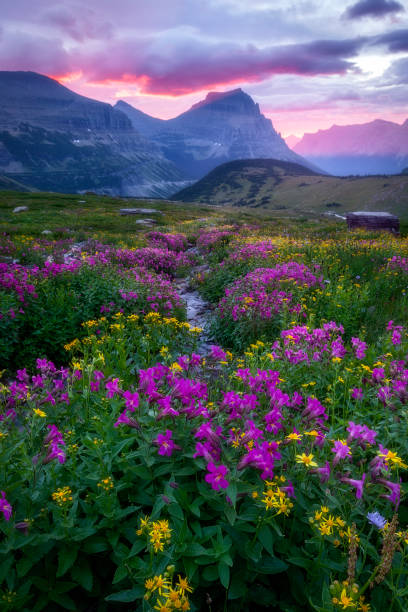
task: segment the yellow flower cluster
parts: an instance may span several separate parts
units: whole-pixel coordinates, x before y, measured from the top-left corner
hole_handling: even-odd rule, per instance
[[[76,348],[80,347],[80,342],[78,338],[75,338],[74,340],[69,343],[65,345],[64,344],[64,349],[69,352],[70,351],[74,350]],[[81,324],[84,325],[84,324],[85,323]]]
[[[309,517],[309,522],[317,529],[322,536],[334,536],[333,543],[336,547],[341,544],[341,540],[346,540],[349,544],[353,538],[359,543],[360,539],[352,530],[341,517],[332,515],[327,507],[321,505],[320,509],[315,511],[313,516]]]
[[[73,499],[71,490],[68,486],[64,486],[66,487],[59,488],[54,492],[52,494],[52,500],[56,502],[59,507],[65,507],[71,503]]]
[[[174,610],[179,610],[186,612],[191,609],[188,596],[193,590],[189,584],[187,579],[178,575],[178,580],[173,584],[174,566],[169,566],[164,574],[157,575],[145,581],[145,586],[146,592],[144,598],[147,602],[152,596],[156,596],[156,604],[152,607],[160,612],[170,612]]]
[[[97,486],[107,492],[111,490],[114,486],[112,478],[110,476],[97,483]]]
[[[364,603],[366,597],[362,596],[359,596],[359,588],[357,584],[351,584],[346,580],[341,583],[336,580],[330,586],[330,591],[332,598],[332,603],[341,610],[354,609],[358,610],[360,612],[369,612],[371,607],[369,603]]]
[[[164,546],[170,542],[171,538],[171,531],[168,521],[164,519],[156,521],[150,521],[150,517],[146,516],[144,519],[140,519],[140,526],[136,533],[140,536],[143,535],[147,535],[155,553],[161,552],[164,550]]]
[[[293,506],[293,505],[286,493],[277,483],[284,483],[286,479],[282,476],[280,477],[276,476],[273,481],[266,480],[265,483],[266,487],[262,494],[264,499],[260,500],[264,505],[267,511],[272,509],[276,510],[276,515],[283,514],[288,517]]]
[[[402,459],[395,452],[388,450],[386,454],[380,452],[379,451],[378,456],[385,459],[385,461],[386,465],[390,467],[391,469],[396,468],[401,468],[405,469],[408,467],[406,463],[404,463]]]

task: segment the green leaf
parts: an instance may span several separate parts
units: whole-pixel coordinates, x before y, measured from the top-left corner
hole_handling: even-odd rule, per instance
[[[244,598],[247,589],[246,584],[246,578],[245,574],[239,573],[234,572],[231,579],[231,583],[228,592],[228,599],[230,600],[235,599]]]
[[[143,597],[144,593],[144,587],[140,585],[132,589],[124,590],[110,595],[105,597],[105,601],[128,602],[133,602]]]
[[[78,548],[71,546],[66,546],[59,550],[58,555],[58,566],[56,576],[59,577],[63,576],[72,566],[76,560],[78,552]]]
[[[223,585],[225,589],[228,589],[230,578],[230,569],[228,565],[222,561],[221,560],[218,564],[218,574],[222,585]]]
[[[236,520],[237,516],[236,512],[234,508],[228,505],[228,506],[225,507],[224,512],[226,517],[228,521],[233,526]]]
[[[258,572],[266,574],[275,574],[283,572],[288,569],[288,565],[281,560],[275,557],[269,557],[267,558],[263,558],[260,562],[255,565],[255,568]]]
[[[312,560],[308,559],[305,557],[291,557],[287,559],[288,563],[301,567],[305,569],[309,569],[312,563]]]
[[[196,557],[198,556],[209,555],[209,552],[203,546],[196,542],[193,542],[187,549],[184,554],[186,555],[184,556],[191,556]]]
[[[235,507],[237,495],[237,485],[234,483],[230,483],[226,491],[226,493],[231,500],[232,506],[234,506]]]
[[[128,576],[128,571],[126,567],[122,565],[122,566],[117,567],[113,578],[112,583],[115,584],[119,582]]]
[[[89,539],[85,544],[83,549],[85,553],[92,554],[96,554],[105,551],[109,549],[109,545],[107,541],[103,538],[99,537],[95,537]]]
[[[66,593],[62,594],[54,592],[52,592],[49,597],[53,601],[65,609],[70,610],[74,610],[74,612],[77,608],[75,603],[74,602]]]
[[[219,579],[219,574],[218,569],[216,565],[212,565],[210,566],[205,567],[202,573],[203,578],[209,582],[213,582]]]
[[[34,561],[31,557],[25,556],[17,562],[16,567],[17,571],[17,575],[20,577],[24,577],[27,573],[33,566],[35,563],[35,559]],[[13,562],[13,560],[11,557],[11,562]]]
[[[80,563],[75,564],[75,565],[71,570],[71,574],[72,578],[86,590],[90,592],[93,586],[93,575],[89,564],[86,559],[81,559]]]
[[[270,555],[274,556],[274,551],[273,547],[274,541],[274,537],[273,533],[271,529],[268,525],[263,525],[258,533],[258,539]]]
[[[256,562],[261,558],[262,550],[262,546],[260,542],[256,542],[248,541],[245,546],[245,552],[247,556],[250,559]]]

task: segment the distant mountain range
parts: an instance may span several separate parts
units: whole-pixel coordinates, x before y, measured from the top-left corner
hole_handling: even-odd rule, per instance
[[[298,164],[270,159],[238,160],[222,164],[194,184],[173,195],[172,199],[188,202],[207,203],[228,206],[246,206],[260,208],[292,215],[312,214],[341,215],[350,211],[363,210],[390,211],[406,219],[408,207],[408,174],[385,177],[379,176],[355,177],[338,177],[319,174]]]
[[[333,125],[330,129],[322,130],[312,134],[307,133],[297,144],[291,136],[287,139],[298,154],[305,156],[308,160],[317,165],[328,173],[341,176],[348,175],[393,174],[399,173],[408,166],[408,119],[401,125],[388,121],[378,119],[368,123],[342,126]]]
[[[309,164],[290,149],[274,129],[270,120],[265,118],[251,97],[239,89],[222,93],[209,93],[206,98],[178,117],[167,121],[154,118],[121,101],[114,106],[78,95],[51,78],[32,72],[0,72],[0,174],[29,187],[42,190],[62,192],[90,191],[125,196],[148,196],[165,197],[198,178],[219,164],[232,159],[262,157],[272,157]]]

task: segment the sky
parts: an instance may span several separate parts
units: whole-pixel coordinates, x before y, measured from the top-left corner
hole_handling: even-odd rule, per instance
[[[88,0],[81,2],[66,0],[15,0],[1,3],[0,43],[0,70],[30,70],[53,77],[77,93],[113,104],[120,99],[153,116],[171,118],[185,111],[211,91],[223,91],[240,87],[252,96],[283,136],[304,134],[337,125],[361,123],[380,118],[401,123],[408,117],[408,0]]]

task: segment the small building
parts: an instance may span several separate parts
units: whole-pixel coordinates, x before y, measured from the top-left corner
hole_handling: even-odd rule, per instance
[[[399,218],[391,213],[383,212],[377,212],[359,211],[357,212],[347,213],[346,218],[347,224],[349,229],[360,228],[373,231],[386,230],[395,233],[399,233]]]

